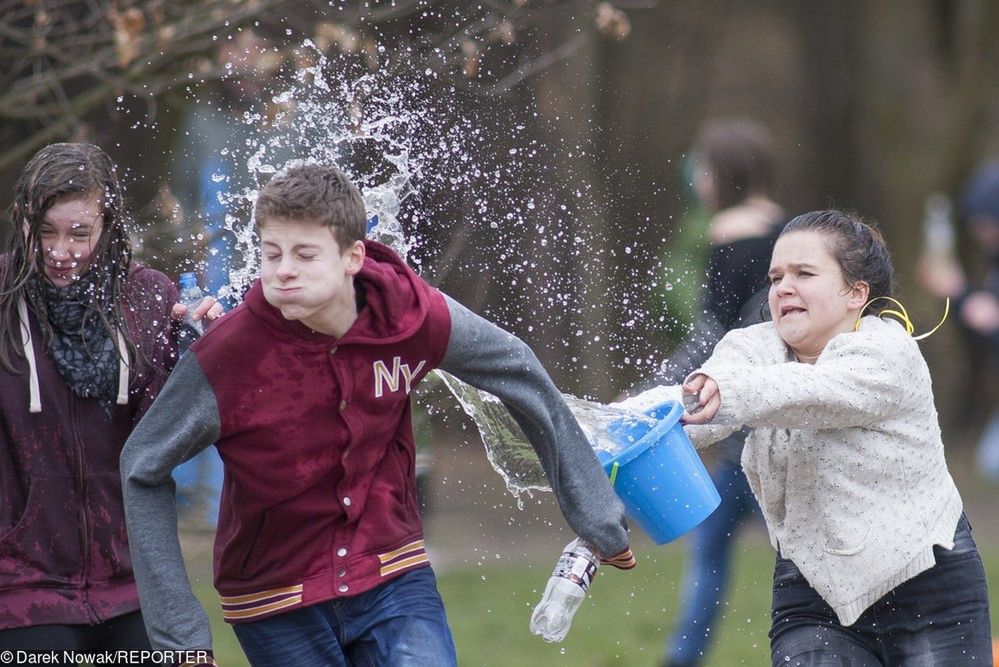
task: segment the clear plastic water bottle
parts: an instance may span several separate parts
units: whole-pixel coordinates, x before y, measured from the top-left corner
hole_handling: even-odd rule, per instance
[[[541,635],[544,640],[550,642],[560,642],[565,638],[569,630],[574,614],[581,604],[597,571],[600,559],[581,539],[576,538],[565,547],[546,586],[542,599],[533,612],[530,623],[530,629],[533,634]]]
[[[204,295],[197,282],[196,274],[192,272],[181,273],[178,281],[179,289],[179,303],[186,305],[188,309],[183,316],[182,325],[179,335],[179,347],[182,354],[203,332],[202,322],[190,319],[194,309],[200,303]]]
[[[925,200],[925,212],[923,226],[924,236],[923,240],[925,252],[930,255],[947,259],[952,258],[954,254],[955,238],[955,232],[953,224],[953,207],[951,201],[946,195],[939,193],[933,193]]]

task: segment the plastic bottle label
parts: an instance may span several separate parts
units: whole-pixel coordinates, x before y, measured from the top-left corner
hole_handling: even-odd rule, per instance
[[[561,554],[553,572],[552,576],[568,579],[581,587],[583,591],[587,591],[597,571],[597,563],[584,555],[569,550]]]

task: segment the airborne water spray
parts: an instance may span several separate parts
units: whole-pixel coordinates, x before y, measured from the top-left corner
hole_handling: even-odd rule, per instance
[[[474,118],[464,117],[453,103],[457,92],[441,95],[442,84],[432,72],[371,71],[327,58],[308,40],[301,47],[314,63],[276,79],[267,95],[269,111],[246,111],[238,121],[250,128],[245,167],[251,186],[221,196],[228,211],[251,210],[258,186],[289,166],[303,161],[334,165],[344,171],[362,192],[368,217],[378,220],[367,236],[392,247],[399,255],[420,269],[411,252],[427,233],[461,225],[475,225],[475,231],[499,229],[513,248],[522,243],[523,217],[534,214],[535,200],[519,202],[509,190],[511,174],[539,155],[537,149],[509,149],[506,165],[484,167],[480,156],[492,149],[489,138]],[[476,425],[485,445],[487,458],[521,506],[521,492],[549,488],[537,455],[501,401],[442,372],[435,371]],[[235,249],[245,261],[233,270],[219,296],[237,299],[260,274],[252,222],[228,212],[224,226],[236,238]],[[624,417],[637,421],[649,418],[563,394],[596,449],[614,453],[622,446],[607,436],[609,424]],[[441,193],[459,193],[473,199],[467,208],[476,212],[475,219],[456,222],[436,209]],[[551,303],[566,301],[566,296],[550,284],[538,288]],[[565,242],[559,225],[552,225],[551,238]],[[491,204],[498,192],[509,199],[501,208]],[[517,126],[509,130],[515,133],[524,128]]]

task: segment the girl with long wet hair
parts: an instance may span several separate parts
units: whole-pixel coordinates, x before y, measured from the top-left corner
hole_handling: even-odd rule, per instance
[[[134,262],[125,223],[122,193],[113,162],[99,147],[83,143],[61,143],[44,147],[28,162],[16,184],[10,212],[9,235],[0,258],[0,649],[38,651],[136,649],[149,648],[133,577],[123,513],[118,459],[124,440],[152,402],[176,360],[176,288],[166,275]],[[196,318],[207,314],[213,299],[196,308]]]

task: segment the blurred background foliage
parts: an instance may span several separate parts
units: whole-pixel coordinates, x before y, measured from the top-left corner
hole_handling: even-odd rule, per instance
[[[551,0],[434,1],[206,0],[0,0],[0,206],[7,208],[15,175],[34,151],[50,141],[87,140],[103,145],[122,166],[133,215],[147,242],[145,261],[172,272],[185,262],[165,237],[189,235],[169,190],[175,140],[184,110],[197,99],[218,94],[218,82],[232,72],[233,62],[219,56],[218,44],[254,33],[269,40],[268,57],[292,67],[305,67],[313,56],[300,47],[307,37],[321,50],[374,70],[398,65],[431,73],[458,107],[492,129],[495,154],[536,141],[542,157],[513,175],[508,189],[537,204],[506,247],[461,224],[428,230],[416,258],[426,276],[477,311],[490,315],[531,342],[564,390],[606,401],[647,373],[692,317],[702,242],[683,167],[694,133],[708,118],[749,117],[775,131],[780,159],[778,198],[791,213],[832,206],[855,210],[882,225],[894,250],[904,300],[924,330],[937,320],[943,306],[918,289],[911,274],[920,248],[924,200],[932,191],[954,194],[974,162],[999,150],[999,3],[983,0],[912,0],[903,7],[890,0],[633,1]],[[923,343],[941,396],[972,395],[995,400],[996,382],[953,325]],[[986,412],[985,401],[939,401],[947,425],[974,424]],[[460,222],[475,214],[473,198],[458,188],[438,208]],[[566,290],[564,313],[539,306],[542,283]],[[545,242],[553,227],[563,227],[572,244]],[[510,254],[531,253],[529,269],[510,267]],[[974,264],[976,255],[962,231],[959,250]],[[509,135],[501,128],[515,125],[526,129]]]

